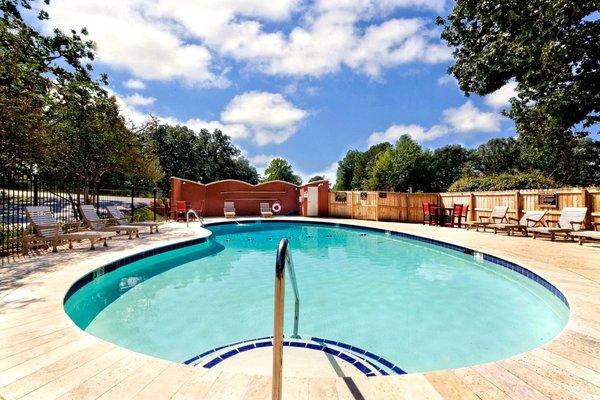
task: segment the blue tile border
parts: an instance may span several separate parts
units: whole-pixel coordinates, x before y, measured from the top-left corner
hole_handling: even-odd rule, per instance
[[[89,283],[105,274],[112,272],[124,266],[142,259],[173,250],[195,245],[206,242],[207,237],[195,238],[150,249],[119,259],[97,268],[83,276],[73,283],[63,298],[63,304],[65,304],[72,295],[84,286]]]

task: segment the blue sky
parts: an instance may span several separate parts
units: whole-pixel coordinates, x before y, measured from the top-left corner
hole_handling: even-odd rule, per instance
[[[499,114],[514,94],[514,84],[509,84],[498,92],[484,98],[476,96],[464,97],[446,71],[451,62],[450,50],[439,40],[439,31],[434,22],[436,15],[446,15],[452,4],[445,0],[281,0],[270,2],[259,0],[184,1],[154,0],[53,0],[48,9],[50,17],[44,28],[58,27],[64,29],[87,27],[98,48],[96,71],[109,73],[111,92],[116,95],[125,117],[138,124],[151,114],[168,123],[182,123],[194,129],[219,127],[233,138],[234,142],[261,172],[271,157],[284,156],[304,178],[319,173],[331,177],[335,172],[335,163],[350,149],[365,149],[371,144],[387,140],[392,142],[403,133],[409,134],[425,147],[436,148],[453,142],[473,147],[493,137],[514,135],[514,124]]]

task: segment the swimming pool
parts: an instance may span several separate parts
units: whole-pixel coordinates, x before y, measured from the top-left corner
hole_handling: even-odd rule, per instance
[[[132,350],[174,361],[183,362],[208,350],[251,339],[272,335],[275,254],[280,238],[289,238],[301,299],[299,333],[303,338],[319,337],[350,344],[384,358],[408,373],[462,367],[505,358],[537,347],[558,335],[568,320],[569,312],[565,299],[556,289],[530,272],[506,262],[477,254],[455,246],[442,246],[400,234],[334,225],[264,221],[259,223],[217,225],[207,227],[214,233],[208,240],[130,262],[109,273],[92,275],[87,284],[70,291],[65,301],[65,310],[77,325],[89,333]],[[288,285],[284,333],[290,335],[293,323],[293,297]]]

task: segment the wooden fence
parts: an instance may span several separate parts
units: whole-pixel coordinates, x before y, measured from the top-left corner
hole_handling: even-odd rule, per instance
[[[527,210],[547,209],[546,219],[557,220],[563,207],[588,207],[587,226],[591,221],[600,222],[600,188],[563,188],[561,189],[539,190],[535,189],[511,191],[485,192],[440,193],[441,204],[446,207],[450,207],[454,204],[464,204],[469,205],[469,220],[474,220],[480,217],[489,215],[493,207],[501,205],[508,206],[508,217],[520,218]],[[551,206],[540,204],[540,194],[554,196],[556,205]]]
[[[329,196],[329,215],[333,217],[388,221],[411,222],[423,222],[422,203],[427,202],[436,204],[446,207],[450,207],[454,204],[463,204],[469,206],[468,220],[477,220],[481,216],[489,215],[493,207],[499,205],[505,205],[509,207],[508,216],[519,218],[528,210],[536,210],[545,207],[548,211],[546,219],[557,220],[563,207],[587,207],[589,211],[587,221],[587,226],[592,221],[600,223],[600,188],[565,188],[540,191],[536,189],[515,191],[444,193],[419,193],[413,194],[405,193],[365,191],[361,192],[351,191],[330,191]],[[555,206],[544,206],[539,203],[540,195],[547,195],[554,196]]]
[[[329,192],[329,214],[333,217],[388,221],[411,222],[423,222],[422,202],[439,203],[439,194],[435,193],[421,194],[414,194],[390,192],[381,192],[367,191],[359,192]]]

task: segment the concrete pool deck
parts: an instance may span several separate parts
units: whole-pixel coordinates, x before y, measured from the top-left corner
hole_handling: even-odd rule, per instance
[[[7,399],[269,399],[271,379],[268,373],[269,351],[262,357],[245,356],[248,369],[234,359],[210,370],[170,362],[130,351],[87,334],[76,327],[63,310],[63,297],[70,286],[82,275],[102,265],[140,251],[198,236],[195,225],[189,229],[180,222],[161,225],[161,234],[144,236],[140,239],[115,238],[109,242],[110,247],[90,252],[84,242],[69,252],[64,245],[56,252],[23,257],[0,267],[0,397]],[[368,378],[363,375],[348,373],[343,377],[331,373],[326,362],[316,361],[287,349],[284,353],[284,399],[600,399],[600,243],[591,243],[580,246],[571,242],[528,238],[412,224],[320,218],[316,220],[382,228],[449,242],[491,254],[524,266],[550,281],[564,293],[570,303],[571,314],[567,327],[556,339],[536,349],[502,361],[458,369],[394,376]],[[299,217],[294,220],[313,220]],[[323,373],[314,373],[323,367]]]

